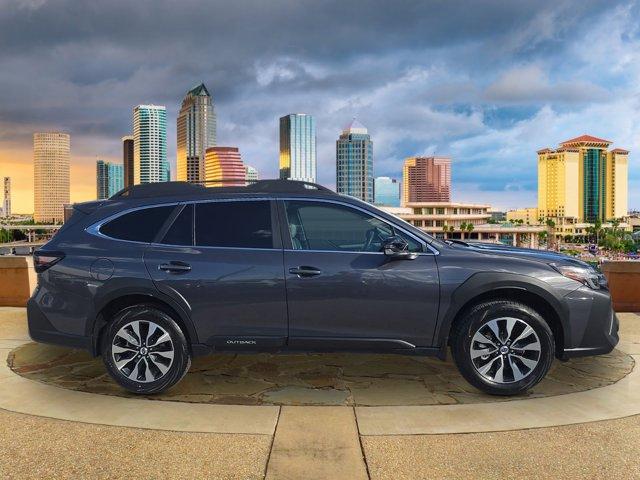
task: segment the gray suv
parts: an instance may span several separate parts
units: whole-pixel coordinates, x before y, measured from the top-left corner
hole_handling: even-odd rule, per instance
[[[526,391],[543,379],[554,359],[608,353],[616,346],[618,325],[604,278],[589,265],[563,255],[484,244],[441,242],[407,223],[368,204],[307,182],[260,181],[245,187],[210,188],[178,182],[133,186],[107,200],[74,205],[72,216],[50,242],[33,255],[39,284],[28,304],[29,330],[33,340],[85,349],[102,357],[107,370],[119,384],[132,392],[150,394],[170,388],[185,375],[194,356],[224,351],[360,351],[436,356],[445,360],[449,346],[462,375],[474,386],[490,394],[509,395]]]

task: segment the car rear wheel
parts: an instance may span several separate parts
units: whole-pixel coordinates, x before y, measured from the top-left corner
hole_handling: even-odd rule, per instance
[[[555,345],[550,327],[537,312],[524,304],[504,300],[487,302],[474,306],[455,327],[452,342],[452,351],[454,359],[461,373],[470,384],[487,393],[497,395],[513,395],[526,392],[540,381],[547,373],[553,361]]]
[[[108,371],[117,383],[133,393],[150,394],[161,392],[176,384],[187,372],[191,363],[191,357],[186,339],[181,329],[170,315],[152,305],[138,305],[123,310],[116,314],[102,338],[103,361]]]

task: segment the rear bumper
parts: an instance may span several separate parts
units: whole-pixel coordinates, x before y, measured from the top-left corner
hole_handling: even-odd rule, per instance
[[[27,314],[29,334],[32,339],[37,342],[82,349],[92,352],[93,348],[90,337],[79,336],[61,332],[56,329],[47,318],[32,297],[27,304]]]

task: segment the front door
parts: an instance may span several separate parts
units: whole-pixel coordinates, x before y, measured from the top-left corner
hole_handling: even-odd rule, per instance
[[[439,283],[435,256],[422,242],[364,209],[344,203],[310,199],[283,200],[281,214],[288,227],[284,256],[289,318],[289,344],[293,347],[394,349],[431,346],[439,306]],[[400,235],[408,242],[411,250],[420,253],[414,260],[390,260],[381,250],[381,243],[391,235]]]
[[[201,201],[185,205],[160,243],[152,245],[145,254],[145,263],[158,289],[182,304],[186,304],[200,341],[221,348],[261,348],[276,347],[286,344],[287,320],[285,282],[283,271],[283,253],[279,235],[274,235],[275,203],[268,200]]]

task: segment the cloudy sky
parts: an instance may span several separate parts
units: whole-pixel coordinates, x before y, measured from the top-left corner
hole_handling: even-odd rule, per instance
[[[433,153],[453,157],[454,200],[488,202],[501,209],[536,205],[536,150],[585,133],[609,139],[617,146],[630,150],[630,207],[640,209],[640,9],[638,2],[576,0],[480,1],[380,1],[237,0],[123,1],[0,0],[0,175],[14,178],[14,211],[32,212],[32,135],[34,131],[65,130],[72,134],[72,201],[95,198],[95,158],[121,162],[120,137],[131,131],[131,110],[136,104],[151,103],[168,106],[168,155],[175,168],[175,117],[185,91],[203,80],[212,94],[217,109],[219,145],[238,145],[246,163],[256,166],[264,179],[277,176],[277,117],[290,112],[307,112],[317,117],[319,182],[333,187],[335,180],[335,141],[342,127],[354,116],[367,126],[374,141],[375,175],[400,176],[403,157]]]

